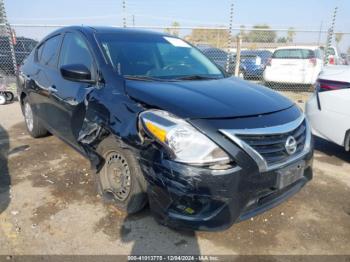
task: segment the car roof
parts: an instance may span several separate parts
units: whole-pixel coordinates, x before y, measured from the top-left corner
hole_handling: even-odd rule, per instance
[[[111,33],[133,34],[154,35],[177,37],[172,35],[165,33],[148,30],[131,28],[126,28],[107,26],[87,26],[83,25],[85,26],[71,26],[63,27],[51,33],[49,36],[63,32],[71,30],[76,31],[80,31],[87,34],[96,33],[106,33],[113,34]]]
[[[300,49],[315,50],[321,48],[318,46],[300,46],[297,45],[293,46],[288,46],[280,47],[276,48],[276,52],[277,50],[290,49]]]
[[[246,54],[256,54],[267,53],[272,54],[272,52],[268,50],[242,50],[241,53]]]

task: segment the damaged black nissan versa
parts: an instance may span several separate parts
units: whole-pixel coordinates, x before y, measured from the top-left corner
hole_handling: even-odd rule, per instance
[[[52,133],[70,145],[89,159],[96,172],[97,187],[101,195],[129,213],[134,213],[140,210],[148,203],[157,220],[167,226],[204,230],[215,230],[227,228],[236,222],[252,217],[281,203],[300,190],[312,177],[312,165],[313,149],[309,125],[299,107],[286,98],[271,90],[227,75],[197,49],[179,38],[166,34],[128,29],[80,27],[67,27],[54,32],[41,41],[21,67],[18,78],[18,93],[28,132],[34,137],[39,137]]]

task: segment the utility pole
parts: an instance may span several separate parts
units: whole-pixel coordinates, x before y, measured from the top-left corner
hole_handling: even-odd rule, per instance
[[[135,15],[132,15],[132,22],[134,28],[135,26]]]
[[[320,44],[322,31],[323,25],[323,21],[321,21],[319,32],[318,40],[317,44],[318,43],[317,45],[319,46]]]

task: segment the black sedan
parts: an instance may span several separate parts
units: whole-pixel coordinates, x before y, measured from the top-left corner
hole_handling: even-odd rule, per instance
[[[127,29],[80,27],[67,27],[54,32],[41,41],[22,66],[18,78],[18,93],[28,132],[35,138],[51,133],[59,137],[89,159],[95,171],[99,193],[130,214],[142,209],[147,202],[157,220],[166,225],[204,230],[224,229],[239,221],[254,216],[271,208],[284,201],[301,189],[312,177],[312,164],[313,149],[309,125],[299,107],[286,98],[269,89],[228,76],[198,50],[180,38],[160,33]]]

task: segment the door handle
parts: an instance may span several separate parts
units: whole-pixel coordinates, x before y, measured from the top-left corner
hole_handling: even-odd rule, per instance
[[[48,87],[48,91],[51,93],[56,93],[57,91],[56,87],[53,85]]]

